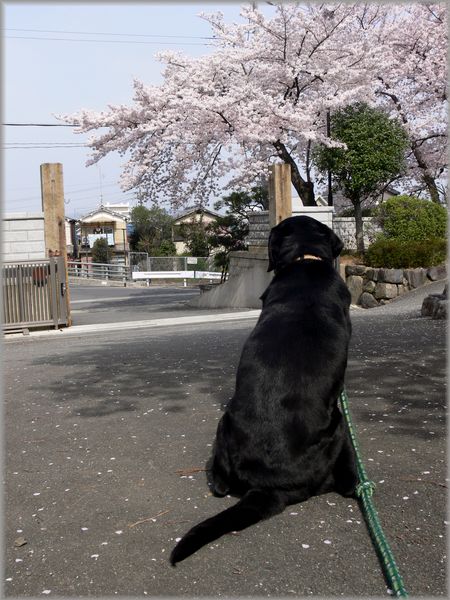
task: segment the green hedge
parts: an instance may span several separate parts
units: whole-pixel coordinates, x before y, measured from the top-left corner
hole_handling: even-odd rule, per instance
[[[446,238],[448,212],[444,207],[429,200],[423,200],[412,196],[402,195],[387,200],[378,206],[375,217],[381,227],[386,238],[408,241],[428,240],[432,238]]]
[[[418,241],[407,241],[395,239],[379,239],[370,246],[365,255],[364,262],[368,266],[374,267],[395,268],[404,268],[429,267],[444,263],[447,256],[447,243],[445,239],[431,238],[430,239]]]

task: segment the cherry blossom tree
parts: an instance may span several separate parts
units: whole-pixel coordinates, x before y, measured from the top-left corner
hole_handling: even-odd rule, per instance
[[[420,172],[417,156],[425,155],[431,177],[437,176],[434,150],[442,141],[426,119],[426,106],[436,108],[433,92],[427,91],[429,98],[423,106],[412,92],[416,63],[408,59],[409,39],[401,39],[402,24],[405,32],[412,23],[418,45],[421,31],[435,41],[425,65],[422,83],[433,76],[430,69],[446,68],[440,53],[445,46],[438,20],[444,18],[441,10],[433,7],[405,7],[404,11],[378,5],[289,4],[276,6],[274,17],[266,17],[254,7],[242,7],[242,24],[226,24],[221,14],[201,15],[212,27],[215,48],[211,54],[196,59],[173,51],[157,55],[164,66],[162,86],[148,86],[135,80],[132,105],[110,106],[102,112],[84,111],[59,117],[77,126],[77,133],[94,132],[89,141],[93,154],[88,164],[93,164],[112,151],[126,156],[121,185],[126,189],[141,188],[149,198],[156,199],[163,194],[175,206],[193,200],[206,202],[210,195],[220,196],[224,190],[248,190],[267,173],[268,164],[281,160],[291,165],[292,183],[305,205],[314,205],[314,172],[310,161],[313,144],[337,145],[326,134],[326,114],[361,100],[384,103],[394,112],[401,112],[393,95],[400,100],[403,121],[415,138],[415,159]],[[423,17],[419,24],[414,22],[416,10],[431,10],[436,16]],[[406,109],[411,102],[411,115]]]
[[[172,52],[160,53],[159,58],[165,63],[164,82],[161,86],[147,86],[135,80],[133,104],[129,106],[110,106],[103,112],[82,111],[66,117],[66,121],[77,124],[79,133],[109,129],[93,137],[89,142],[94,152],[90,165],[113,150],[129,156],[121,179],[126,190],[139,186],[154,198],[161,190],[175,203],[195,197],[201,201],[218,191],[217,183],[229,176],[228,188],[233,189],[254,186],[256,180],[267,173],[267,164],[280,159],[291,164],[293,185],[305,204],[314,204],[314,192],[309,163],[310,145],[316,141],[326,141],[325,116],[328,109],[342,106],[365,95],[371,82],[366,76],[374,53],[357,36],[356,12],[352,6],[340,5],[333,9],[316,5],[305,7],[292,4],[278,7],[273,18],[267,19],[256,9],[242,8],[245,24],[227,25],[220,14],[203,16],[211,25],[216,40],[213,54],[197,59]]]
[[[382,9],[381,24],[373,29],[383,68],[378,69],[376,76],[379,83],[376,94],[382,106],[388,110],[392,116],[400,117],[410,139],[409,172],[407,177],[411,192],[426,191],[428,196],[435,202],[440,202],[439,180],[445,180],[447,175],[447,79],[448,75],[446,66],[447,46],[447,30],[446,7],[444,3],[439,5],[418,4],[400,5]]]

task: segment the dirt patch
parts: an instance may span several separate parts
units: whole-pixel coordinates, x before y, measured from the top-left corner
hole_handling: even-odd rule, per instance
[[[341,265],[347,266],[346,265],[364,264],[363,258],[361,255],[355,254],[344,254],[339,257],[340,266]]]

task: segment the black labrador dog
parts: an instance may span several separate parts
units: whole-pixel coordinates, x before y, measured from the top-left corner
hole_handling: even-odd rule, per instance
[[[356,462],[348,431],[337,403],[343,389],[351,327],[349,312],[351,296],[344,282],[333,266],[333,261],[341,252],[343,244],[329,227],[308,216],[294,216],[286,219],[271,230],[269,241],[269,271],[274,270],[276,274],[262,296],[263,307],[259,320],[244,346],[238,367],[235,393],[218,425],[210,475],[212,491],[217,496],[232,494],[241,498],[237,504],[195,526],[181,539],[172,552],[170,559],[172,566],[185,559],[206,544],[229,532],[240,530],[283,511],[287,505],[304,501],[315,495],[334,491],[346,496],[354,495],[357,479]]]

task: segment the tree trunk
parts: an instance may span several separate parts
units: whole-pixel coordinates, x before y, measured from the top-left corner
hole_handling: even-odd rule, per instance
[[[356,242],[357,251],[364,254],[365,249],[363,231],[363,221],[361,203],[359,199],[351,200],[354,207],[355,215]]]
[[[291,166],[291,180],[294,187],[300,198],[305,206],[317,206],[314,193],[314,186],[312,182],[303,179],[300,173],[296,163],[286,148],[284,144],[277,140],[273,145],[277,151],[279,157],[283,159],[283,161]]]
[[[412,152],[417,162],[418,167],[422,172],[422,180],[430,193],[430,197],[433,202],[440,203],[439,194],[435,179],[433,177],[429,172],[427,162],[416,142],[411,141],[411,146]],[[380,78],[379,78],[388,91],[380,91],[379,93],[388,97],[392,100],[401,119],[404,124],[408,126],[408,120],[402,109],[402,106],[397,96],[390,91],[390,86]]]
[[[436,203],[440,204],[439,194],[435,179],[433,177],[429,172],[427,166],[426,162],[421,151],[418,147],[413,147],[413,153],[418,165],[422,172],[422,179],[430,195],[431,200]]]

